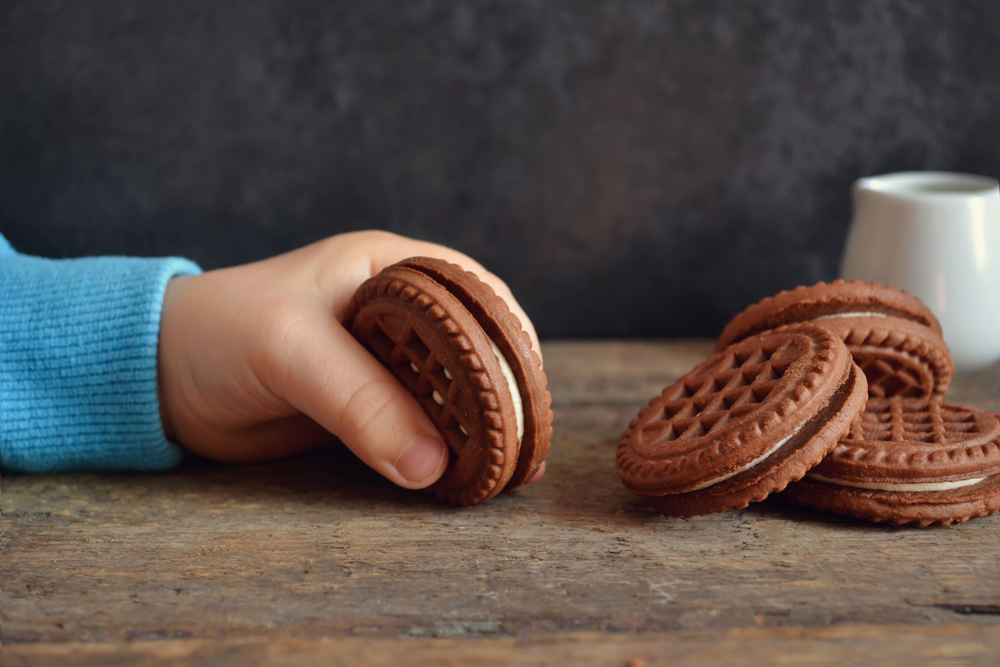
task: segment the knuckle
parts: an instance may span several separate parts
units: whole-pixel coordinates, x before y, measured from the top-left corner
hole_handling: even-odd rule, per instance
[[[335,244],[346,242],[363,246],[380,246],[402,238],[395,234],[382,230],[363,230],[361,231],[349,232],[337,237],[332,237],[328,240]]]
[[[338,420],[342,430],[341,437],[352,439],[360,439],[369,434],[373,428],[378,426],[392,409],[395,402],[395,393],[389,382],[375,379],[370,379],[359,386],[348,399],[342,409]]]
[[[375,229],[377,230],[366,230],[359,233],[367,240],[383,242],[403,238],[396,234],[388,231]]]

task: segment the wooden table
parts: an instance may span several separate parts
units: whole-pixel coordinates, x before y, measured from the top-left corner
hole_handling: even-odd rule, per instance
[[[557,422],[545,481],[478,507],[457,509],[440,505],[422,494],[394,488],[338,447],[266,466],[230,467],[192,461],[169,473],[3,476],[0,574],[5,666],[61,664],[104,665],[507,664],[588,664],[602,665],[807,663],[836,665],[852,659],[881,664],[1000,664],[1000,516],[948,528],[914,529],[886,527],[796,508],[775,497],[748,509],[688,520],[663,518],[624,490],[615,473],[614,456],[619,436],[641,405],[710,352],[708,341],[551,343],[544,346]],[[949,399],[1000,411],[1000,368],[955,382]]]

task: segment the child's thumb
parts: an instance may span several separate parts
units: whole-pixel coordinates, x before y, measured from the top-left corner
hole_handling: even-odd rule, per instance
[[[328,322],[299,328],[287,349],[286,369],[282,383],[286,400],[335,435],[368,465],[398,485],[410,488],[420,488],[430,485],[442,475],[448,462],[448,450],[436,428],[416,400],[387,369],[383,366],[334,319],[330,318]]]

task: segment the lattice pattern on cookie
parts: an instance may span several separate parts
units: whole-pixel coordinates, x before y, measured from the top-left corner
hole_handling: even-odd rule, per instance
[[[975,433],[979,426],[972,411],[957,406],[945,405],[937,400],[924,401],[870,401],[865,411],[852,425],[848,436],[843,440],[846,445],[850,441],[880,441],[943,444],[968,440],[970,434]]]
[[[617,473],[628,489],[641,495],[681,494],[702,489],[721,489],[730,477],[750,483],[755,493],[769,483],[765,479],[785,484],[789,481],[781,475],[771,478],[772,462],[787,463],[797,456],[796,465],[808,459],[809,467],[814,466],[847,429],[847,418],[837,422],[841,427],[826,440],[816,440],[817,433],[808,432],[799,440],[790,440],[798,428],[831,403],[835,393],[843,386],[852,396],[851,415],[858,413],[866,387],[840,338],[819,325],[804,323],[779,328],[736,344],[718,352],[684,376],[641,409],[620,440],[616,460]],[[793,444],[775,457],[769,456],[786,442]],[[838,400],[834,412],[846,405]]]
[[[431,413],[432,418],[446,440],[454,456],[458,456],[466,444],[469,436],[467,425],[468,415],[461,408],[462,388],[433,352],[426,346],[414,329],[399,318],[381,314],[376,319],[377,326],[392,344],[392,349],[388,356],[387,365],[398,374],[412,374],[411,380],[407,385],[413,388],[414,395],[418,398],[430,396],[433,402],[425,402],[425,406]]]
[[[921,399],[884,399],[870,398],[862,415],[852,423],[849,433],[816,469],[817,474],[838,478],[868,478],[876,474],[881,479],[931,480],[950,475],[992,474],[1000,470],[1000,422],[995,414],[979,409],[942,403],[939,398]]]
[[[616,458],[617,472],[627,488],[642,495],[674,494],[694,490],[748,464],[757,470],[755,461],[789,438],[799,426],[821,409],[845,379],[860,378],[841,339],[828,330],[814,324],[796,324],[753,337],[718,352],[669,387],[642,409],[621,437]],[[854,405],[852,416],[861,405]]]
[[[787,369],[801,354],[800,348],[788,339],[781,339],[776,345],[746,350],[729,350],[715,363],[704,367],[701,372],[687,376],[663,394],[651,409],[657,412],[648,416],[649,423],[638,434],[639,441],[662,442],[704,436],[753,411],[768,397]]]
[[[900,360],[883,356],[865,355],[855,355],[854,360],[865,374],[868,381],[870,395],[878,397],[890,397],[894,396],[911,397],[919,397],[927,394],[925,381],[917,368]]]
[[[524,428],[514,473],[505,488],[510,491],[530,479],[544,460],[549,448],[552,432],[551,396],[546,388],[547,378],[541,368],[541,359],[532,348],[532,342],[517,316],[512,313],[504,300],[485,282],[481,281],[477,275],[457,265],[435,258],[417,257],[402,261],[398,266],[418,271],[443,286],[465,307],[496,345],[500,352],[512,366],[522,399]]]
[[[384,272],[358,289],[345,315],[345,322],[356,336],[363,335],[363,341],[375,354],[410,390],[435,422],[452,452],[448,472],[431,488],[438,497],[453,504],[468,505],[485,501],[498,493],[510,477],[503,473],[507,460],[499,398],[480,357],[462,330],[436,299],[400,279],[387,279]],[[433,329],[445,338],[450,349],[457,353],[460,370],[469,381],[467,386],[452,379],[451,374],[404,316],[395,314],[392,308],[371,311],[371,302],[388,296],[400,303],[410,303]],[[453,477],[452,472],[463,469],[473,476],[463,481]],[[357,329],[357,321],[366,320],[363,332]],[[472,423],[481,418],[481,429]],[[478,429],[482,437],[474,437]]]
[[[834,330],[842,335],[858,366],[865,372],[869,386],[869,395],[878,398],[944,396],[953,375],[953,365],[946,352],[923,337],[912,335],[879,326],[872,328],[856,325],[848,330],[842,330],[834,324]]]

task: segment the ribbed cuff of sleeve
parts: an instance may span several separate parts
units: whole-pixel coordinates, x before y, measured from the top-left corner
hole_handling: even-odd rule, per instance
[[[158,470],[174,466],[181,458],[181,449],[166,439],[161,425],[157,387],[157,349],[161,310],[167,281],[174,276],[200,273],[199,266],[179,258],[147,259],[116,257],[52,260],[15,254],[0,257],[0,466],[16,472],[49,472],[73,470]]]

